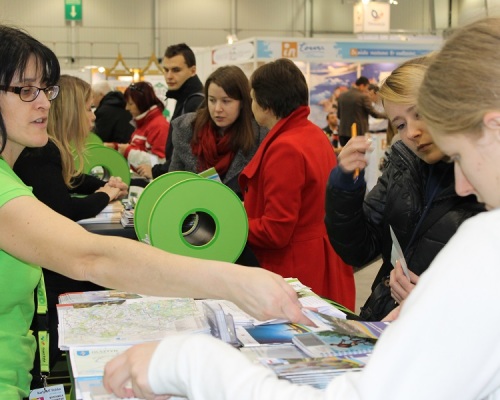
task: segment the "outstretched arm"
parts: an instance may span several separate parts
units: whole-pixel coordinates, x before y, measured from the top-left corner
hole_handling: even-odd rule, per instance
[[[77,224],[55,212],[34,198],[21,195],[0,207],[0,248],[12,255],[27,262],[39,265],[77,280],[88,280],[105,287],[158,296],[213,298],[230,300],[258,319],[285,318],[295,322],[308,323],[300,309],[300,304],[294,291],[280,276],[258,268],[249,268],[225,262],[204,260],[175,255],[136,241],[117,237],[91,234]]]

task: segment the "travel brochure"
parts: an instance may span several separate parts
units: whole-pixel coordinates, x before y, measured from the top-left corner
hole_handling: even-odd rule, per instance
[[[320,389],[324,389],[332,379],[348,371],[357,372],[361,370],[365,365],[354,360],[346,359],[342,359],[335,357],[322,357],[320,358],[278,359],[260,359],[261,363],[272,370],[279,378],[286,379],[296,384],[307,384]]]
[[[346,313],[320,297],[296,279],[289,277],[288,282],[296,291],[305,313],[315,326],[306,326],[279,320],[259,321],[251,317],[233,303],[222,300],[198,300],[182,298],[163,298],[111,290],[62,294],[59,299],[58,309],[59,323],[59,347],[69,353],[77,400],[106,400],[115,398],[104,390],[102,379],[105,364],[111,359],[136,343],[161,339],[166,335],[176,332],[210,334],[236,347],[253,362],[270,368],[281,378],[323,389],[335,377],[348,371],[360,371],[368,359],[375,343],[389,323],[356,321],[346,319]]]

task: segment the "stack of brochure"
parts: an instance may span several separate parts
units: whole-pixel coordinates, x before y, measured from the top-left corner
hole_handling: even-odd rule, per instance
[[[92,218],[83,219],[76,222],[82,225],[100,223],[120,223],[121,216],[123,209],[124,211],[124,206],[121,201],[117,200],[116,201],[110,202],[99,214]]]
[[[123,227],[134,227],[134,210],[132,209],[128,210],[124,209],[121,214],[120,222]]]
[[[346,314],[314,293],[295,279],[287,279],[295,289],[303,306],[303,312],[316,326],[308,326],[284,322],[279,324],[255,323],[251,326],[236,326],[236,331],[240,342],[244,346],[241,350],[248,358],[254,362],[262,364],[270,368],[281,378],[300,384],[307,384],[320,389],[325,388],[332,379],[348,371],[356,372],[361,370],[367,362],[377,340],[388,325],[386,322],[365,322],[346,319]]]
[[[306,384],[323,390],[330,382],[334,378],[348,371],[352,371],[359,372],[364,366],[364,364],[348,359],[342,359],[335,357],[322,357],[320,358],[307,358],[285,359],[280,358],[272,359],[260,359],[261,363],[273,370],[278,377],[282,379],[286,379],[296,384]]]
[[[69,350],[69,355],[72,369],[75,395],[75,398],[79,400],[112,400],[119,398],[109,393],[104,389],[103,380],[104,366],[109,361],[129,348],[130,346],[122,345],[111,346],[73,347]],[[181,399],[178,397],[171,397],[171,400]],[[134,398],[128,398],[128,400],[141,400]]]
[[[294,382],[323,388],[335,377],[347,371],[360,371],[371,353],[374,344],[388,323],[371,323],[347,320],[345,313],[313,292],[296,279],[290,278],[286,280],[296,291],[305,313],[316,326],[299,325],[280,320],[259,321],[247,314],[232,302],[221,300],[198,300],[182,298],[160,298],[111,290],[65,294],[60,296],[58,305],[59,327],[59,348],[68,350],[75,382],[76,400],[106,400],[115,398],[105,392],[101,382],[105,363],[135,343],[158,340],[171,333],[178,332],[210,334],[238,348],[252,361],[270,368],[280,377]],[[351,351],[362,347],[362,351]],[[335,345],[339,351],[334,352]]]
[[[311,357],[325,357],[334,356],[342,358],[350,358],[359,361],[366,362],[373,351],[376,342],[388,324],[387,322],[370,322],[347,320],[336,318],[320,313],[309,311],[306,314],[321,330],[313,332],[303,333],[294,336],[292,342],[307,355]]]

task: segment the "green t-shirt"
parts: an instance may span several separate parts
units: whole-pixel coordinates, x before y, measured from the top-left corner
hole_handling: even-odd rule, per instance
[[[32,368],[36,345],[35,339],[29,331],[34,312],[34,291],[41,277],[41,268],[21,261],[0,249],[0,399],[15,399],[28,397],[31,378],[29,372]],[[31,190],[23,184],[4,160],[0,156],[0,207],[16,197],[23,196],[33,196]]]

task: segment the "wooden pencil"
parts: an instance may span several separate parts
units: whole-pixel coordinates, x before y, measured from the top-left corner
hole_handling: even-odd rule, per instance
[[[354,122],[351,126],[351,138],[355,138],[357,135],[357,124]],[[357,179],[359,176],[360,171],[359,168],[356,168],[354,172],[353,177],[355,179]]]

